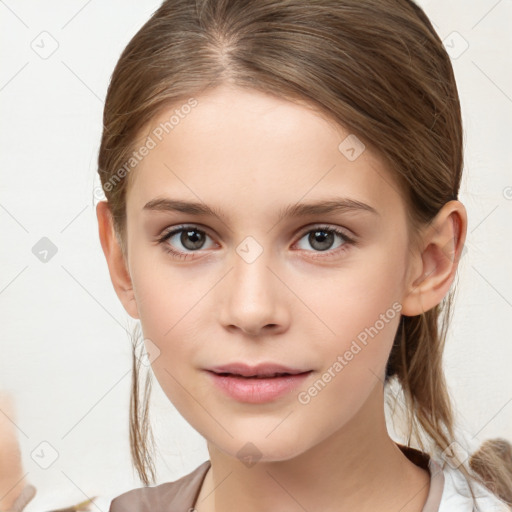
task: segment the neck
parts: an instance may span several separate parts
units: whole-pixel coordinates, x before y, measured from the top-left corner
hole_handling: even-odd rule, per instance
[[[291,459],[279,461],[260,461],[249,468],[236,459],[208,443],[211,466],[206,476],[195,505],[196,512],[220,512],[228,510],[238,510],[242,512],[259,512],[267,510],[285,510],[291,512],[300,512],[318,510],[325,512],[359,512],[382,511],[421,512],[428,494],[430,478],[428,472],[412,463],[400,450],[389,436],[385,422],[382,386],[376,386],[365,404],[351,421],[342,428],[305,452]]]

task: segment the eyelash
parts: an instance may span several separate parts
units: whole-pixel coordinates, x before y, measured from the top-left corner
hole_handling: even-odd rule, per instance
[[[323,251],[314,251],[312,252],[325,253],[327,256],[320,255],[312,257],[315,259],[328,258],[348,250],[348,246],[355,245],[358,243],[351,237],[349,237],[339,229],[327,226],[318,226],[303,232],[300,236],[298,240],[300,240],[306,235],[312,232],[319,231],[324,231],[328,233],[333,233],[341,237],[345,241],[342,245],[336,249]],[[173,257],[179,259],[189,259],[190,257],[194,258],[193,253],[199,251],[194,251],[186,253],[173,249],[171,245],[165,243],[168,239],[177,234],[187,230],[194,230],[204,235],[208,236],[206,232],[194,225],[183,225],[165,233],[157,239],[158,244],[163,245],[163,249]]]

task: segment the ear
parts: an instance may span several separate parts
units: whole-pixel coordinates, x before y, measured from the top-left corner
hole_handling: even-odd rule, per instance
[[[460,201],[452,200],[444,205],[433,220],[425,228],[420,238],[420,247],[415,249],[407,283],[408,288],[402,302],[402,314],[406,316],[415,316],[427,311],[439,304],[448,292],[453,281],[463,249],[467,230],[467,215],[465,207]]]
[[[112,283],[119,299],[130,316],[138,319],[139,316],[131,279],[126,261],[114,229],[111,212],[107,201],[99,201],[96,207],[96,211],[98,222],[100,242],[106,259]]]

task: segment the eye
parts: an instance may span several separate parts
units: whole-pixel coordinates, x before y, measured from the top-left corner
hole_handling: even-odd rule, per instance
[[[306,232],[299,241],[299,245],[301,240],[305,239],[307,244],[308,244],[316,250],[313,252],[322,252],[329,251],[329,255],[335,252],[347,250],[350,245],[355,245],[355,240],[354,240],[339,229],[326,226],[322,226]],[[341,242],[333,248],[336,238],[341,239]],[[315,256],[316,257],[324,257],[323,255]],[[300,249],[304,249],[304,247],[299,247]]]
[[[210,237],[203,231],[194,226],[181,226],[170,231],[166,232],[160,237],[157,239],[158,243],[163,245],[164,250],[170,253],[175,257],[182,259],[186,259],[191,257],[191,253],[187,253],[187,251],[196,252],[199,250],[204,248],[205,240]],[[175,244],[179,244],[182,246],[175,250],[171,244],[166,242],[172,242],[171,241]]]
[[[157,240],[158,243],[163,245],[164,250],[169,253],[174,257],[180,259],[185,259],[193,257],[193,253],[204,249],[206,239],[210,238],[205,231],[200,229],[196,226],[180,226],[164,233]],[[299,248],[308,252],[319,253],[327,252],[326,256],[319,254],[313,257],[320,258],[331,256],[339,252],[347,250],[350,245],[356,245],[355,240],[347,235],[339,229],[326,226],[320,226],[304,233],[297,244],[300,244],[301,240],[306,239],[308,244],[313,247],[314,251],[308,251],[302,247]],[[332,249],[337,237],[341,242]]]

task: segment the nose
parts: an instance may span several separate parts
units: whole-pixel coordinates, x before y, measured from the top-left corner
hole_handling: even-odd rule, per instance
[[[290,313],[287,302],[292,294],[275,271],[269,266],[270,262],[264,252],[256,260],[249,263],[237,254],[233,259],[233,266],[219,290],[218,301],[219,320],[224,327],[229,330],[239,330],[245,334],[256,337],[284,332],[289,326]]]

